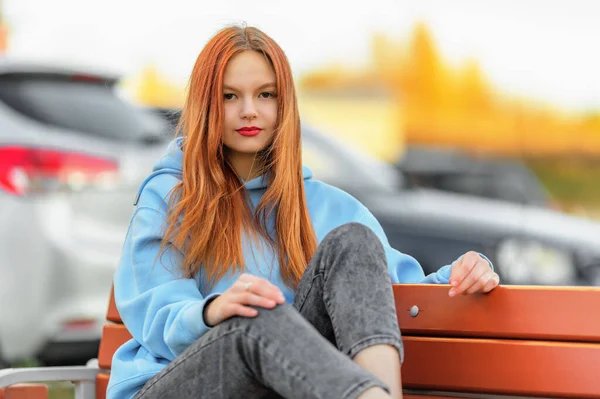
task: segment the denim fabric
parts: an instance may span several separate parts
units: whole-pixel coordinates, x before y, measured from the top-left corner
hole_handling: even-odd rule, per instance
[[[384,249],[379,239],[369,228],[357,223],[349,223],[332,230],[322,241],[298,285],[293,306],[287,303],[271,309],[258,308],[260,314],[254,318],[234,317],[221,323],[202,336],[159,373],[148,381],[136,397],[144,399],[197,398],[355,398],[367,388],[377,386],[389,390],[383,383],[350,359],[361,350],[374,344],[388,344],[397,348],[402,357],[402,344]]]

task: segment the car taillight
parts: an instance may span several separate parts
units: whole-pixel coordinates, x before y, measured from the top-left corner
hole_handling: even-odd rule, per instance
[[[31,195],[62,191],[78,191],[90,188],[103,189],[109,189],[117,184],[118,172],[118,163],[112,160],[80,153],[45,149],[11,146],[13,147],[0,147],[0,189],[14,195]]]
[[[73,81],[92,82],[100,83],[104,82],[104,80],[97,76],[92,75],[88,74],[74,74],[70,76]]]

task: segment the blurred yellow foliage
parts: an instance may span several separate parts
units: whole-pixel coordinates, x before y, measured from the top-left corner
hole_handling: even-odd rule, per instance
[[[140,104],[151,107],[168,108],[177,108],[182,106],[185,96],[185,89],[181,85],[171,81],[161,74],[153,65],[149,65],[144,68],[139,76],[131,79],[124,84],[132,93],[133,99]]]
[[[327,134],[333,135],[343,140],[348,144],[361,149],[384,160],[392,161],[397,160],[400,154],[404,149],[405,139],[401,134],[403,123],[402,116],[398,111],[399,107],[394,98],[377,91],[359,91],[347,93],[331,92],[327,93],[305,92],[300,91],[299,96],[299,108],[303,123],[314,127]]]
[[[570,115],[546,104],[510,97],[493,88],[484,75],[476,61],[472,60],[457,68],[443,60],[426,26],[421,23],[416,26],[407,45],[397,43],[382,35],[375,35],[372,40],[371,66],[360,70],[350,70],[339,67],[315,70],[301,77],[299,85],[303,90],[339,90],[343,88],[369,85],[388,88],[399,101],[398,113],[403,115],[404,126],[398,129],[398,135],[406,137],[406,142],[459,147],[472,151],[518,155],[540,155],[574,153],[593,155],[600,155],[600,113],[593,116]]]

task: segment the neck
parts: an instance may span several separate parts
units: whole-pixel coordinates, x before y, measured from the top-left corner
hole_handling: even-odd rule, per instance
[[[235,171],[238,176],[245,181],[247,181],[257,177],[261,174],[262,166],[261,162],[257,154],[235,153],[231,152],[228,156],[229,156],[229,162]]]

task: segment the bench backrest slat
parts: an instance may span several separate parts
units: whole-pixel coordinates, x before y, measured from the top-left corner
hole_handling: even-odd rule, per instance
[[[504,286],[484,295],[474,295],[448,298],[449,285],[394,285],[394,291],[399,322],[403,335],[442,336],[553,340],[591,342],[600,342],[600,318],[595,315],[596,309],[600,308],[600,289],[581,287],[542,287]],[[416,317],[411,317],[410,310],[413,306],[417,306],[419,310]]]
[[[115,289],[111,288],[110,296],[107,314],[106,316],[107,320],[116,323],[122,323],[122,321],[120,315],[116,306],[114,295],[114,290]]]

